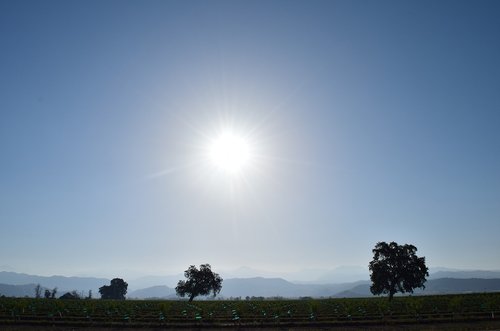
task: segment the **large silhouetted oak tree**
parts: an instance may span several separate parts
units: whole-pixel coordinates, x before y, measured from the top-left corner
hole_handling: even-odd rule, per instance
[[[203,295],[208,295],[212,292],[214,297],[219,293],[222,287],[222,283],[223,279],[216,273],[212,272],[210,264],[201,264],[199,271],[193,264],[183,273],[188,280],[180,280],[176,288],[175,289],[178,296],[183,297],[189,294],[189,301],[192,301],[196,296]]]
[[[125,296],[127,292],[128,285],[123,279],[117,278],[115,278],[111,280],[110,285],[105,285],[99,288],[99,292],[101,295],[101,299],[108,299],[125,300]]]
[[[403,293],[407,292],[412,293],[415,288],[425,288],[424,284],[426,280],[426,276],[429,276],[428,269],[425,264],[425,257],[419,257],[415,254],[417,250],[415,246],[407,244],[403,245],[399,245],[395,242],[388,243],[384,242],[378,242],[373,250],[374,255],[373,260],[369,263],[370,277],[372,284],[370,288],[371,292],[376,295],[383,294],[388,294],[391,301],[395,293],[399,292]]]

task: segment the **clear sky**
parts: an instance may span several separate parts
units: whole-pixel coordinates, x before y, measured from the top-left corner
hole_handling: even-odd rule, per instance
[[[291,1],[44,1],[2,0],[0,10],[0,269],[39,274],[117,276],[180,273],[191,264],[211,263],[215,270],[245,266],[278,272],[349,265],[367,266],[378,240],[415,244],[430,266],[475,269],[500,269],[500,1]],[[213,143],[227,132],[246,144],[233,147],[233,152],[245,149],[245,166],[231,172],[213,161]]]

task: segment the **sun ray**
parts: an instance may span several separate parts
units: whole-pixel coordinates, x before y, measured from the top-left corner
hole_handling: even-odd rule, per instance
[[[166,176],[176,172],[190,168],[196,166],[196,163],[192,162],[194,163],[190,163],[180,166],[166,168],[157,172],[147,175],[148,180],[149,179],[154,179],[154,178]]]

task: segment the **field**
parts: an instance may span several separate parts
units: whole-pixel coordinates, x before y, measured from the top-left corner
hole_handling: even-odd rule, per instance
[[[490,324],[500,328],[500,293],[485,293],[458,295],[395,297],[391,303],[385,298],[284,300],[255,301],[251,300],[231,301],[220,300],[208,301],[201,300],[190,303],[185,301],[141,301],[131,300],[121,301],[99,300],[66,300],[19,298],[0,298],[0,329],[21,330],[21,326],[53,328],[63,327],[70,328],[90,327],[94,329],[111,328],[140,328],[144,329],[183,328],[189,329],[208,328],[274,328],[278,329],[297,328],[326,328],[340,327],[350,329],[373,327],[392,327],[430,325],[479,325],[485,330]]]

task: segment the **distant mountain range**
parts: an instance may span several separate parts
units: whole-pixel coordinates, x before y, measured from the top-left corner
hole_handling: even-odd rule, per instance
[[[339,292],[349,289],[356,285],[370,283],[367,281],[361,281],[348,283],[332,284],[298,284],[290,282],[280,278],[268,278],[257,277],[253,278],[236,278],[224,280],[222,290],[220,295],[224,297],[240,297],[245,298],[246,296],[265,297],[293,297],[293,298],[310,296],[311,297],[325,297],[332,296]]]
[[[56,287],[58,288],[57,292],[60,294],[75,290],[78,292],[82,292],[87,293],[90,289],[94,294],[94,296],[98,295],[98,289],[104,285],[109,285],[110,280],[105,278],[81,277],[49,276],[51,277],[43,276],[31,275],[20,273],[2,271],[0,274],[0,284],[17,285],[39,284],[43,287],[51,290]],[[0,294],[8,295],[4,291],[0,288]],[[25,296],[23,294],[15,296]],[[34,295],[34,289],[32,295]]]
[[[224,278],[222,290],[219,296],[224,298],[237,297],[288,297],[292,298],[305,297],[368,297],[372,295],[369,289],[371,283],[367,280],[327,284],[317,283],[291,282],[281,278],[248,277],[250,278]],[[109,279],[102,278],[53,276],[49,277],[23,274],[11,272],[0,272],[0,295],[23,297],[24,296],[34,296],[34,289],[37,283],[45,289],[58,288],[58,297],[66,292],[75,290],[80,293],[88,294],[88,290],[92,290],[94,297],[99,297],[98,288],[109,283]],[[416,290],[414,294],[440,294],[500,291],[500,271],[458,271],[442,270],[430,275],[425,290]],[[167,282],[172,283],[173,279],[182,279],[182,275],[162,277],[151,276],[132,281],[137,287],[129,287],[128,297],[141,299],[150,298],[176,299],[174,287],[163,285]],[[139,289],[138,284],[149,284],[157,284]],[[162,280],[166,281],[161,284]]]
[[[164,285],[162,286],[154,286],[143,289],[136,290],[131,292],[126,295],[130,298],[143,299],[151,298],[150,299],[158,298],[156,299],[177,299],[175,289]]]
[[[36,284],[15,285],[5,284],[0,284],[0,295],[3,295],[9,297],[34,297]],[[45,290],[44,288],[43,291]]]
[[[467,279],[474,278],[489,279],[500,278],[500,271],[496,271],[474,270],[459,271],[453,270],[442,270],[435,272],[431,273],[429,279],[446,278],[450,278]]]
[[[361,281],[349,283],[333,284],[324,285],[318,284],[295,284],[279,278],[258,278],[236,278],[224,280],[220,297],[228,298],[242,297],[286,297],[290,298],[309,297],[369,297],[373,296],[370,291],[370,281]],[[430,279],[425,283],[426,287],[425,290],[417,289],[414,294],[419,295],[449,294],[479,292],[493,292],[500,291],[500,278],[490,279],[483,279],[475,278],[469,279],[447,278],[441,278],[437,279]],[[127,295],[132,298],[164,298],[168,299],[175,298],[175,290],[166,286],[153,287],[132,292]]]
[[[429,279],[425,284],[425,289],[416,289],[413,295],[427,295],[450,294],[481,292],[496,292],[500,291],[500,278],[487,279],[473,278],[468,279],[464,278],[439,278],[435,279]],[[370,289],[370,283],[366,284],[360,284],[348,290],[336,294],[335,297],[367,297],[372,296]]]

